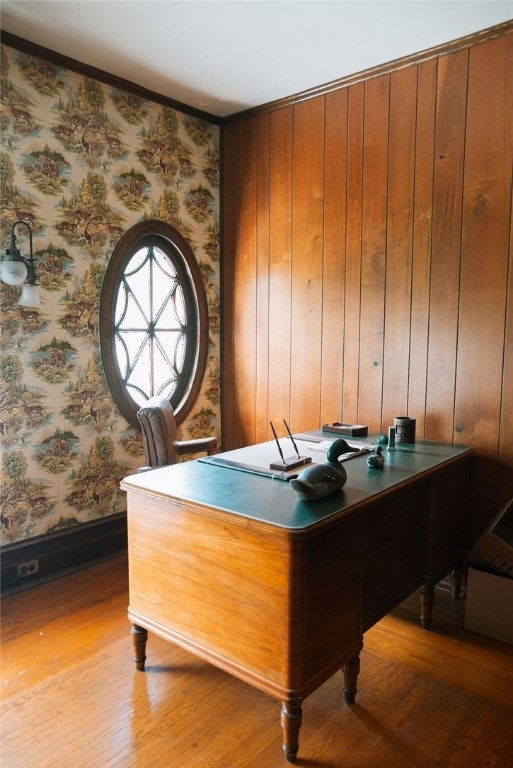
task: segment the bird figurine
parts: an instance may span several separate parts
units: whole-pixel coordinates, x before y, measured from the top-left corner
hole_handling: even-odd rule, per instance
[[[314,501],[329,496],[343,487],[347,479],[347,474],[345,469],[338,459],[340,455],[357,450],[350,447],[344,439],[337,439],[330,446],[327,452],[327,463],[321,464],[312,464],[294,478],[290,480],[290,484],[299,498],[304,501]]]
[[[382,468],[384,465],[384,458],[382,454],[382,445],[378,445],[375,450],[375,452],[367,458],[367,463],[369,467],[374,468]]]

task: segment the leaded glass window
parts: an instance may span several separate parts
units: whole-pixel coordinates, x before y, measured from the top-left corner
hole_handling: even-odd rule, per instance
[[[174,229],[162,222],[145,222],[131,229],[120,241],[113,254],[106,273],[102,292],[100,334],[104,370],[116,403],[125,417],[136,427],[136,411],[146,400],[155,395],[162,395],[170,400],[179,424],[195,401],[206,361],[207,314],[205,296],[198,265],[188,245]]]

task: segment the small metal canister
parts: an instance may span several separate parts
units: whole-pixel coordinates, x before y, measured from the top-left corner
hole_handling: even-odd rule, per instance
[[[394,423],[397,443],[415,443],[416,424],[416,420],[405,416],[403,416],[394,418]]]

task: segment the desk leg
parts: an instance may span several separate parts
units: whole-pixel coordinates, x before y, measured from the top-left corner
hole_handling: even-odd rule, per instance
[[[299,731],[302,724],[302,708],[300,699],[295,698],[289,701],[283,701],[281,711],[281,723],[283,731],[283,752],[288,762],[295,764],[299,745]]]
[[[451,594],[454,599],[459,599],[461,595],[461,589],[463,573],[463,567],[457,566],[452,570],[451,575]]]
[[[420,589],[420,619],[422,627],[426,629],[430,629],[432,618],[432,611],[435,600],[435,586],[437,582],[436,579],[426,579],[426,580]]]
[[[357,681],[360,670],[360,657],[356,657],[345,663],[342,669],[344,684],[344,699],[346,703],[350,704],[354,703],[357,691]]]
[[[134,660],[136,664],[136,668],[139,670],[144,671],[145,666],[146,654],[145,654],[148,635],[147,630],[138,626],[139,625],[132,624],[131,629],[131,634],[133,639],[134,651]]]

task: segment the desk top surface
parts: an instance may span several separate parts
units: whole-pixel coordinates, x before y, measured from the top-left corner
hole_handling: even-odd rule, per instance
[[[126,477],[121,484],[122,490],[137,492],[175,501],[189,502],[197,507],[231,513],[247,520],[299,531],[321,524],[334,515],[351,511],[363,505],[379,501],[379,497],[427,478],[453,463],[469,458],[473,452],[471,447],[420,440],[413,444],[398,444],[396,451],[389,451],[384,447],[385,466],[381,469],[368,468],[366,454],[361,454],[344,463],[347,474],[347,482],[341,490],[321,500],[306,502],[300,501],[287,481],[211,463],[206,457],[148,471]],[[268,451],[272,461],[276,459],[276,445],[270,442],[217,455],[242,462],[253,468]],[[326,460],[325,454],[296,437],[301,456],[311,454],[313,461],[320,463]],[[308,433],[316,443],[337,438],[317,430]],[[373,437],[347,439],[352,445],[360,443],[367,445],[373,442]]]

